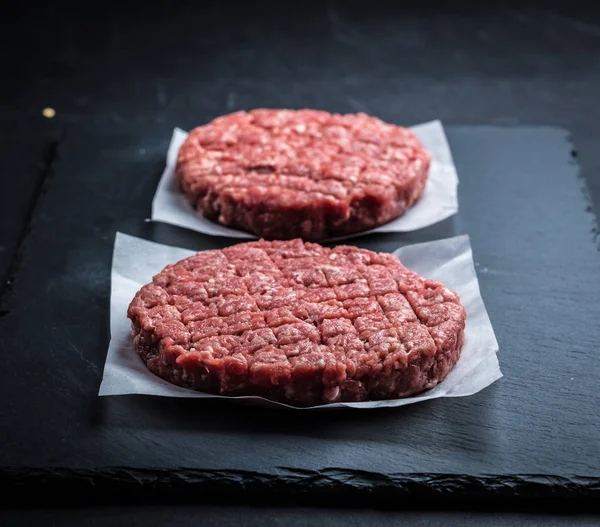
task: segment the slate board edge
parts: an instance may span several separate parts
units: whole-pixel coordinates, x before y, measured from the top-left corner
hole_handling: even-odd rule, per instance
[[[242,502],[250,496],[258,501],[284,500],[291,498],[295,501],[317,502],[323,500],[351,502],[361,506],[383,501],[393,507],[402,505],[402,498],[426,499],[430,502],[479,498],[504,500],[508,499],[527,500],[544,499],[597,501],[600,496],[600,477],[561,476],[546,474],[484,475],[424,473],[413,473],[385,475],[371,472],[332,468],[316,471],[280,468],[274,473],[232,470],[172,469],[149,469],[126,467],[106,467],[98,469],[85,469],[24,467],[16,468],[0,468],[0,483],[11,489],[12,498],[35,494],[40,500],[37,505],[41,507],[46,495],[54,506],[71,503],[76,495],[78,500],[97,502],[191,502],[214,501],[226,496],[229,503]]]

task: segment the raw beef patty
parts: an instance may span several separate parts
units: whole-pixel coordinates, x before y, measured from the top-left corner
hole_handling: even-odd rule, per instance
[[[440,283],[423,278],[405,268],[395,256],[346,246],[331,249],[297,239],[290,241],[262,241],[240,244],[221,250],[204,251],[165,268],[137,293],[127,311],[132,323],[135,347],[150,371],[174,384],[209,393],[225,395],[255,395],[299,406],[310,406],[342,401],[360,401],[407,397],[431,388],[444,379],[459,357],[463,341],[466,314],[458,296]]]
[[[280,110],[258,109],[248,112],[239,112],[220,117],[206,125],[193,129],[179,151],[176,172],[179,184],[194,208],[209,219],[270,239],[292,239],[298,237],[313,241],[365,231],[399,217],[418,201],[424,191],[430,166],[430,156],[410,130],[364,114],[342,115],[313,110]]]

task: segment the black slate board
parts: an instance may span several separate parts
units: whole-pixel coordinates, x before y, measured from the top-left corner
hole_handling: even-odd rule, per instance
[[[359,246],[390,251],[400,244],[462,233],[470,234],[482,291],[500,346],[500,361],[505,377],[479,394],[468,398],[437,400],[399,409],[359,412],[302,413],[242,407],[220,402],[134,397],[97,398],[108,339],[109,272],[115,230],[162,242],[198,249],[222,246],[234,240],[208,237],[162,224],[145,223],[170,133],[161,126],[146,130],[142,141],[134,127],[102,128],[81,125],[60,143],[47,192],[41,197],[19,260],[19,270],[5,305],[8,313],[0,319],[4,364],[0,373],[1,421],[0,480],[16,483],[13,492],[42,491],[55,488],[98,496],[98,489],[120,499],[155,496],[199,499],[219,494],[231,497],[248,493],[268,499],[275,494],[312,497],[342,495],[355,501],[411,495],[446,496],[557,496],[597,497],[600,492],[600,397],[597,387],[600,359],[596,346],[600,338],[600,259],[592,231],[595,226],[579,184],[567,132],[552,128],[451,127],[447,131],[460,176],[460,214],[453,219],[411,235],[374,235],[354,240]]]

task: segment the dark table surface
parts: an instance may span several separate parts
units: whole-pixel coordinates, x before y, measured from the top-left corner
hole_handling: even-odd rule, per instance
[[[564,233],[558,221],[551,225],[557,243],[574,243],[570,250],[581,278],[599,276],[594,217],[600,202],[599,98],[600,88],[600,18],[593,12],[567,8],[557,2],[519,9],[456,7],[452,11],[424,6],[406,11],[371,2],[372,10],[331,2],[319,7],[254,4],[253,8],[220,3],[200,9],[167,3],[136,8],[125,3],[112,11],[106,7],[93,16],[49,6],[40,11],[14,12],[3,18],[2,45],[6,79],[0,84],[1,106],[0,257],[2,332],[10,336],[1,350],[20,357],[2,377],[4,387],[36,379],[32,394],[8,401],[3,412],[27,438],[5,429],[2,466],[93,466],[94,452],[103,448],[102,438],[148,404],[136,401],[90,410],[96,430],[83,452],[68,452],[69,436],[85,438],[87,424],[75,421],[54,436],[53,446],[44,447],[46,427],[23,423],[37,411],[27,405],[44,404],[45,392],[52,405],[60,404],[62,415],[80,415],[80,399],[89,389],[74,392],[49,375],[45,383],[27,369],[33,361],[51,370],[57,366],[48,356],[60,342],[77,355],[82,378],[97,382],[107,335],[107,261],[115,228],[166,242],[171,231],[143,224],[171,128],[189,128],[227,111],[250,107],[318,107],[341,112],[366,111],[407,125],[440,117],[448,127],[457,157],[473,125],[487,125],[485,135],[525,125],[560,127],[571,132],[583,178],[581,190],[568,183],[558,189],[541,189],[547,196],[564,193]],[[587,421],[582,416],[569,428],[584,456],[578,475],[598,477],[598,409],[587,399],[580,403],[592,413]],[[211,510],[209,517],[226,523],[237,514],[256,522],[285,518],[296,525],[318,513],[293,511]],[[477,198],[461,202],[461,214],[451,227],[438,225],[435,236],[473,228],[481,211]],[[591,386],[595,374],[593,331],[583,331],[582,354]],[[569,164],[561,149],[567,148],[562,131],[536,127],[536,133],[551,134],[557,163]],[[87,316],[99,320],[86,335],[70,305],[88,302]],[[31,522],[56,514],[66,521],[99,514],[90,508],[87,512],[38,511]],[[545,456],[552,456],[551,446],[532,458],[509,461],[543,473]],[[40,349],[44,341],[24,323],[31,312],[49,341],[45,355]],[[353,521],[389,522],[391,516],[361,510]],[[432,427],[452,405],[440,404],[427,409]],[[458,403],[465,426],[477,419],[467,401]],[[342,521],[351,512],[317,512],[329,521]],[[430,521],[466,522],[464,515],[431,516]],[[60,302],[62,288],[77,287],[72,302]],[[139,450],[156,448],[155,438],[141,435]],[[481,235],[477,242],[482,253],[495,256],[491,245]],[[494,387],[478,396],[494,407]],[[191,512],[164,508],[164,514],[184,518]],[[483,292],[494,291],[494,276],[482,281]],[[194,247],[193,236],[179,232],[179,242]],[[553,258],[568,268],[568,255],[557,251]],[[52,120],[41,116],[45,106],[58,112]],[[477,168],[477,162],[463,154],[466,170]],[[139,418],[142,427],[160,428],[160,423]],[[452,473],[461,464],[459,457],[446,463]],[[522,135],[523,158],[527,158],[527,141],[537,142]],[[393,426],[393,417],[383,417],[378,426]],[[475,197],[485,186],[465,186]],[[123,522],[131,521],[131,512],[123,509]],[[589,285],[589,295],[598,293],[597,283]],[[541,206],[534,214],[553,216]],[[554,239],[546,239],[540,246],[548,248]],[[232,423],[218,422],[233,433]],[[498,321],[504,304],[497,301]],[[113,445],[113,454],[118,458],[120,445]],[[537,243],[533,230],[528,244]],[[579,518],[555,518],[572,523]],[[575,280],[567,287],[584,287]],[[582,319],[594,321],[587,310]],[[341,427],[351,428],[346,416]],[[406,419],[417,420],[414,410]],[[573,322],[577,308],[573,297]],[[14,511],[6,517],[16,522]],[[126,212],[135,207],[135,218]]]

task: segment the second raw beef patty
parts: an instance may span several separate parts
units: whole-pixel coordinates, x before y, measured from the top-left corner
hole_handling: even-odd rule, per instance
[[[193,130],[179,150],[176,172],[179,183],[194,208],[209,219],[270,239],[290,239],[298,237],[315,241],[364,231],[386,223],[402,215],[419,200],[425,188],[431,159],[416,136],[406,128],[386,123],[377,118],[363,114],[342,115],[313,110],[280,110],[259,109],[248,112],[239,112],[220,117]]]
[[[324,404],[339,401],[358,401],[406,397],[432,387],[444,379],[459,357],[463,341],[466,314],[458,296],[440,283],[425,279],[405,268],[395,256],[346,246],[331,249],[297,239],[292,241],[263,241],[240,244],[225,249],[202,252],[167,267],[139,291],[129,306],[128,315],[132,322],[135,348],[152,372],[175,384],[205,392],[227,395],[256,395],[301,406]]]

